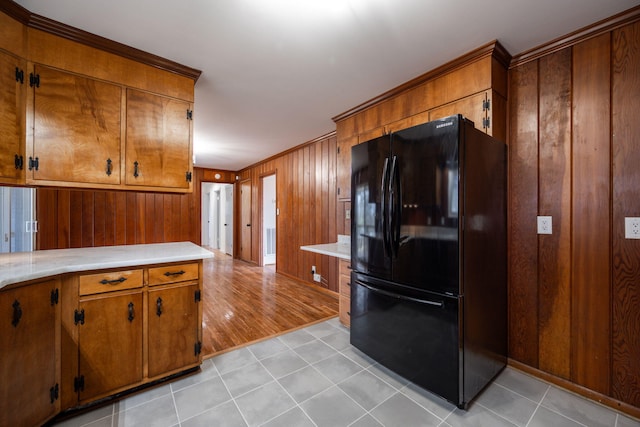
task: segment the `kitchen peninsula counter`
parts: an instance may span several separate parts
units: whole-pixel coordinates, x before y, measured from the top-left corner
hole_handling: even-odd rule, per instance
[[[190,242],[174,242],[168,243],[146,244],[47,250],[4,254],[0,254],[0,289],[11,284],[35,280],[67,273],[75,273],[84,271],[149,265],[206,259],[214,257],[212,252]]]
[[[307,251],[321,254],[335,257],[341,259],[350,261],[351,257],[350,242],[350,236],[344,235],[338,235],[338,241],[334,243],[321,244],[301,246],[300,249]]]

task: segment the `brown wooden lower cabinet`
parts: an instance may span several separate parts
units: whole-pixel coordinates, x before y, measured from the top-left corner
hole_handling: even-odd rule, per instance
[[[113,269],[61,275],[54,279],[32,283],[16,284],[0,290],[0,395],[0,426],[27,425],[41,425],[61,412],[91,403],[199,366],[201,362],[202,311],[201,302],[202,276],[202,261],[141,266],[124,270]]]
[[[350,271],[350,261],[348,260],[340,259],[339,264],[339,318],[341,323],[350,328]]]
[[[56,300],[59,290],[59,280],[56,279],[0,291],[0,426],[21,426],[40,425],[59,411],[59,381],[60,371],[57,367],[56,360],[59,350],[59,335],[56,333],[60,318],[60,307]]]

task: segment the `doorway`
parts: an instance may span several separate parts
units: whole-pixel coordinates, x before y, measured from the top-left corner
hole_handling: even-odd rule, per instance
[[[0,187],[0,253],[19,252],[26,252],[35,250],[35,234],[38,230],[35,212],[35,194],[36,190],[32,188],[8,187]]]
[[[233,255],[233,185],[203,182],[201,190],[201,200],[202,204],[201,221],[201,241],[202,245],[225,252],[226,254]]]
[[[262,193],[262,247],[263,265],[272,265],[276,263],[276,217],[277,213],[276,194],[276,174],[261,177]]]

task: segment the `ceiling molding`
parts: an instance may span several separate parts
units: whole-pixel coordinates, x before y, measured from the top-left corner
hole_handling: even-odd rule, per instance
[[[553,53],[574,45],[586,40],[616,29],[636,21],[640,20],[640,6],[638,6],[593,24],[534,48],[514,56],[509,67],[511,69]]]
[[[0,10],[26,26],[35,29],[98,49],[160,69],[190,78],[197,81],[202,72],[198,70],[167,59],[111,40],[76,28],[33,13],[13,1],[2,1],[0,3]]]
[[[496,40],[494,40],[443,65],[404,83],[353,108],[332,118],[333,122],[338,122],[372,107],[428,81],[463,67],[480,59],[488,56],[492,56],[507,68],[511,61],[511,56],[505,48]]]

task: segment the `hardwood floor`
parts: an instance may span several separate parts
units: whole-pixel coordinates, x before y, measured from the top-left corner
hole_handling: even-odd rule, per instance
[[[277,335],[290,330],[336,316],[338,312],[338,295],[331,292],[316,288],[275,273],[275,266],[260,267],[243,261],[237,260],[219,251],[213,250],[215,258],[204,261],[203,298],[203,355],[207,358],[245,344]]]

